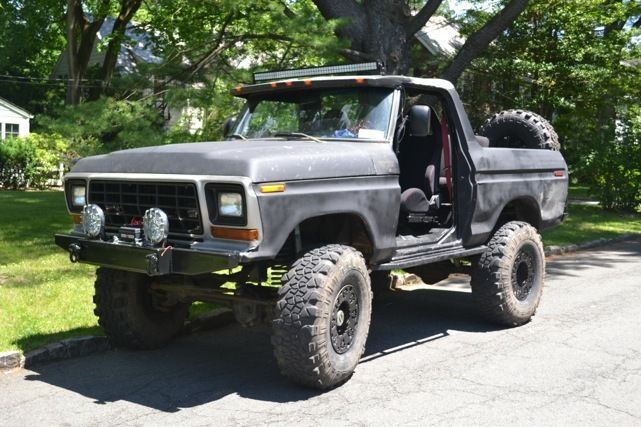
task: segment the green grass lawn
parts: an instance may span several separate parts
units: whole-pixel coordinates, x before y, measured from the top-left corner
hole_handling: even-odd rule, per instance
[[[93,286],[95,267],[81,264],[72,264],[65,252],[53,244],[53,233],[71,230],[72,223],[65,207],[63,192],[18,192],[0,191],[0,351],[15,349],[26,351],[60,339],[87,334],[102,334],[93,311]],[[192,307],[192,317],[212,308],[211,304],[196,303]]]
[[[54,232],[68,231],[73,224],[65,208],[63,192],[0,192],[0,351],[11,349],[28,350],[63,338],[85,334],[100,334],[93,311],[92,295],[93,291],[94,268],[85,265],[71,264],[66,254],[52,243]]]
[[[586,200],[590,200],[594,198],[591,194],[588,186],[578,185],[569,185],[569,192],[568,197],[571,199]]]
[[[605,211],[598,206],[585,206],[569,205],[569,216],[562,225],[546,231],[542,233],[545,246],[560,245],[579,244],[600,238],[610,238],[622,235],[628,233],[641,233],[641,215],[637,214],[629,214]]]
[[[53,234],[71,229],[71,221],[66,211],[63,192],[0,192],[0,351],[15,349],[26,351],[64,338],[86,334],[101,334],[93,309],[92,297],[93,293],[94,267],[78,264],[71,264],[66,253],[53,244]],[[601,237],[611,237],[628,232],[641,232],[641,217],[605,212],[594,206],[570,206],[570,217],[563,225],[543,233],[545,245],[560,245],[583,242]],[[193,307],[192,316],[211,308],[205,304],[198,304]]]

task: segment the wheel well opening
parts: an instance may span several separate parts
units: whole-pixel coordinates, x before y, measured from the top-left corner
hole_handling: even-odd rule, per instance
[[[299,249],[304,250],[313,246],[336,243],[351,246],[361,252],[367,260],[373,253],[373,242],[363,219],[355,214],[341,213],[339,214],[331,214],[309,218],[300,223],[297,228],[289,236],[284,246],[280,251],[279,258],[287,258],[294,259]]]
[[[519,198],[521,199],[516,199],[508,203],[503,209],[497,221],[497,228],[510,221],[523,221],[528,223],[538,229],[540,227],[541,219],[540,210],[538,204],[534,200],[527,198]]]

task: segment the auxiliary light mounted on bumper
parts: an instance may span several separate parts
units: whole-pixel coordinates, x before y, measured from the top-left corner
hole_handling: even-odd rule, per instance
[[[143,237],[140,233],[140,228],[124,226],[120,228],[118,235],[113,236],[112,240],[106,241],[104,229],[105,215],[99,206],[90,204],[83,207],[81,222],[84,235],[74,234],[55,234],[55,243],[68,251],[71,262],[82,262],[142,273],[152,276],[176,273],[190,275],[201,274],[236,267],[239,263],[239,251],[200,251],[192,249],[176,248],[164,245],[168,236],[169,224],[167,216],[162,210],[155,208],[147,210],[143,218]]]

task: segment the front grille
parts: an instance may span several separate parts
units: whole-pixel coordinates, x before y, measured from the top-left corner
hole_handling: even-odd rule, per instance
[[[188,235],[201,235],[203,231],[196,186],[192,183],[138,182],[132,181],[90,181],[88,199],[90,203],[97,204],[105,211],[105,227],[107,232],[116,232],[118,228],[141,219],[147,209],[154,207],[162,209],[168,215],[170,237],[179,238]]]

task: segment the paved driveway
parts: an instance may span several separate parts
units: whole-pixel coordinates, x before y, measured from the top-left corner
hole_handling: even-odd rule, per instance
[[[0,375],[0,425],[139,425],[160,424],[225,425],[276,424],[299,425],[393,424],[574,425],[641,425],[641,240],[618,244],[605,249],[552,259],[548,263],[548,279],[539,313],[529,325],[513,329],[495,329],[476,319],[466,281],[459,278],[437,288],[381,295],[375,300],[374,317],[366,354],[354,377],[346,385],[324,394],[295,387],[278,376],[266,332],[231,326],[212,332],[183,338],[165,350],[146,352],[113,351],[93,356],[44,365],[26,371]]]

